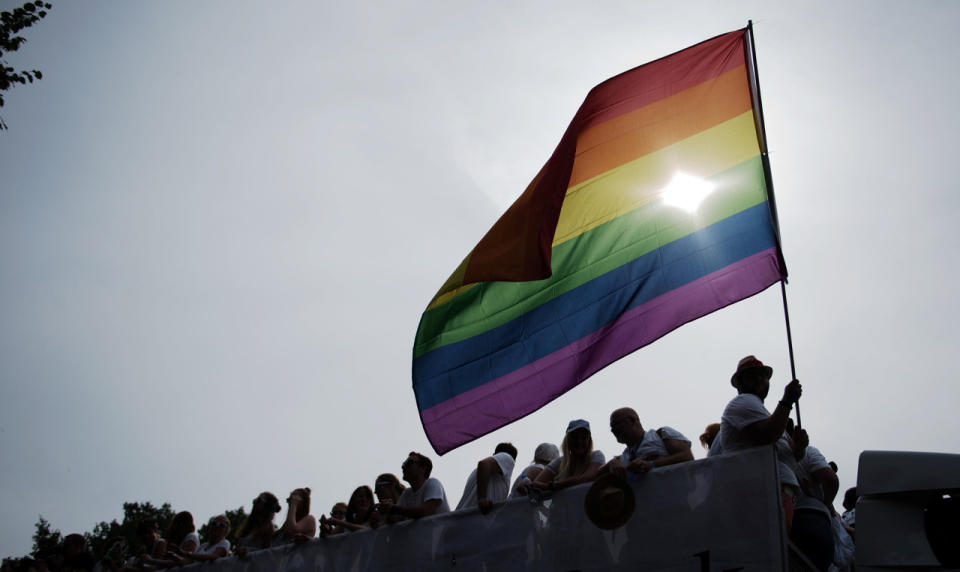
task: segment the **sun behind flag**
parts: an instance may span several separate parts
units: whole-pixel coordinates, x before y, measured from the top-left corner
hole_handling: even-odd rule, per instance
[[[524,192],[478,244],[430,302],[421,319],[413,351],[413,386],[424,429],[434,449],[442,454],[535,411],[606,366],[688,322],[757,293],[786,277],[769,179],[749,28],[727,33],[609,79],[591,90],[551,157]]]

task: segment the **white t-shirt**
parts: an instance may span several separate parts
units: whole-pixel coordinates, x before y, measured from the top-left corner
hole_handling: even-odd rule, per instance
[[[518,491],[518,488],[521,482],[523,482],[531,468],[537,468],[541,470],[545,469],[547,466],[539,463],[533,463],[524,469],[514,482],[511,488],[511,491],[508,498],[512,499],[517,498],[525,498],[525,495],[521,495]]]
[[[810,495],[822,501],[824,500],[824,493],[821,485],[814,479],[813,475],[818,471],[825,468],[830,468],[828,463],[823,455],[816,447],[807,445],[804,458],[799,461],[799,477],[807,481],[807,488]]]
[[[230,555],[230,541],[224,539],[212,545],[208,542],[200,545],[196,552],[198,554],[213,554],[217,548],[224,548],[225,554]]]
[[[546,469],[551,471],[554,475],[559,476],[561,463],[563,458],[562,456],[556,458],[547,465]],[[602,466],[605,462],[605,457],[601,450],[594,450],[590,457],[590,463],[598,463]]]
[[[187,534],[181,542],[180,544],[180,548],[183,548],[187,543],[192,541],[195,547],[198,547],[200,543],[198,534],[194,531]]]
[[[691,443],[684,435],[672,428],[665,426],[657,430],[645,430],[643,438],[639,444],[632,448],[626,447],[620,457],[621,462],[625,465],[629,464],[633,460],[656,460],[657,458],[669,456],[670,454],[664,443],[664,439],[677,440]]]
[[[492,457],[499,467],[502,474],[496,473],[490,476],[487,486],[487,499],[494,502],[500,502],[506,500],[510,485],[510,481],[515,462],[514,458],[506,452],[495,453]],[[456,510],[477,506],[478,502],[477,493],[477,469],[474,469],[468,477],[463,494]]]
[[[414,507],[423,505],[429,500],[440,499],[442,502],[434,514],[440,514],[450,512],[450,508],[442,485],[438,479],[432,477],[425,480],[419,490],[414,491],[412,487],[405,488],[397,501],[397,505],[403,507]]]
[[[763,402],[758,396],[747,393],[736,395],[729,403],[724,410],[721,420],[721,429],[708,453],[708,457],[749,449],[756,446],[749,440],[744,431],[747,426],[770,417],[769,411],[764,407]],[[781,484],[790,486],[799,490],[799,483],[795,474],[796,463],[789,444],[784,433],[775,444],[778,461],[778,470]]]

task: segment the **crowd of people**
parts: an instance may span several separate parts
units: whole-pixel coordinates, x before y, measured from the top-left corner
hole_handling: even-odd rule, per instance
[[[138,523],[139,545],[134,553],[124,539],[117,539],[98,563],[85,551],[81,535],[67,535],[59,570],[91,570],[162,569],[234,555],[241,558],[252,551],[391,525],[402,520],[476,508],[485,515],[502,502],[517,498],[540,498],[545,494],[596,480],[602,475],[625,478],[693,460],[690,439],[669,426],[647,430],[634,409],[626,407],[613,411],[609,419],[611,434],[626,448],[608,461],[602,452],[594,449],[590,423],[581,419],[570,421],[559,447],[549,442],[536,446],[532,461],[513,477],[518,451],[511,443],[499,443],[491,456],[482,459],[468,476],[459,503],[452,510],[443,484],[431,475],[433,467],[430,457],[411,451],[401,466],[401,479],[389,472],[378,476],[372,489],[365,484],[356,488],[345,503],[338,503],[318,519],[311,514],[310,488],[295,488],[286,499],[286,515],[277,527],[274,517],[284,509],[277,496],[263,491],[253,501],[249,515],[235,535],[234,546],[227,539],[231,523],[224,514],[210,518],[208,540],[201,544],[190,512],[177,512],[163,538],[156,520],[148,519]],[[737,393],[723,410],[720,422],[708,425],[699,439],[710,457],[770,444],[775,447],[785,525],[789,538],[819,570],[852,568],[856,491],[848,491],[843,504],[849,510],[841,518],[832,507],[839,487],[836,470],[810,442],[805,430],[795,427],[788,415],[803,391],[797,379],[787,384],[772,413],[764,406],[773,370],[751,355],[741,359],[730,380]]]

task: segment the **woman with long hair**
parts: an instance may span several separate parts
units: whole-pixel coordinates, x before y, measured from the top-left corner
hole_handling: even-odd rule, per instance
[[[275,527],[273,521],[275,514],[281,510],[279,502],[276,496],[268,492],[263,492],[254,499],[251,512],[237,533],[237,554],[243,554],[252,550],[256,550],[270,547],[274,534]]]
[[[310,498],[311,490],[306,487],[293,490],[287,500],[288,508],[284,523],[277,532],[273,541],[273,546],[302,541],[316,536],[317,525],[316,518],[310,514]]]
[[[370,520],[374,512],[374,503],[373,492],[369,486],[363,485],[356,488],[353,492],[347,505],[345,519],[341,519],[333,517],[327,518],[322,518],[322,523],[328,523],[346,530],[355,531],[367,529],[372,527]]]
[[[173,517],[167,531],[166,538],[169,549],[180,548],[177,552],[190,553],[194,552],[199,545],[199,540],[193,520],[192,514],[187,511],[181,511]]]
[[[529,487],[541,490],[559,490],[594,480],[605,461],[605,457],[601,451],[593,449],[592,437],[589,422],[579,419],[571,421],[568,425],[561,447],[562,456],[551,461],[537,476]]]

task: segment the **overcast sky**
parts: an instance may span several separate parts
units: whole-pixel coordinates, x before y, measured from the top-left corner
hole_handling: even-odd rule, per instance
[[[559,443],[568,420],[581,417],[593,423],[595,444],[609,456],[620,449],[607,429],[610,410],[633,405],[647,428],[670,425],[695,440],[735,393],[728,380],[741,356],[752,353],[774,366],[771,406],[790,377],[781,297],[778,287],[693,323],[616,363],[528,418],[437,459],[422,431],[411,386],[411,349],[419,317],[436,290],[546,161],[589,88],[614,74],[754,21],[761,85],[784,248],[798,376],[803,383],[802,420],[816,446],[840,466],[841,491],[855,484],[857,457],[864,448],[959,452],[957,371],[956,222],[960,209],[955,172],[960,90],[960,2],[922,2],[701,2],[672,6],[662,2],[135,2],[56,2],[49,16],[27,32],[28,44],[6,59],[14,67],[43,70],[43,81],[5,93],[0,153],[0,557],[26,554],[38,514],[64,533],[88,531],[99,521],[121,518],[123,501],[169,502],[201,522],[268,489],[282,498],[294,487],[310,486],[317,515],[381,472],[395,472],[411,449],[430,454],[452,505],[458,501],[467,473],[502,440],[514,441],[525,463],[541,440]],[[0,0],[6,11],[22,3]]]

